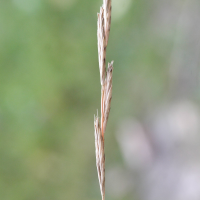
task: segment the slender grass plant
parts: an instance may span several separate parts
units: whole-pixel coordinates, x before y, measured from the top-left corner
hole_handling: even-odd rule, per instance
[[[100,73],[101,93],[101,121],[99,122],[98,112],[94,120],[94,129],[95,141],[96,159],[96,163],[97,169],[100,188],[102,199],[103,200],[105,200],[105,164],[104,141],[104,135],[109,115],[111,105],[112,91],[112,80],[113,64],[113,60],[110,64],[109,62],[106,70],[106,50],[108,42],[110,30],[111,22],[111,0],[103,0],[103,4],[100,8],[100,13],[98,13],[97,31],[98,47],[98,51],[99,69]]]

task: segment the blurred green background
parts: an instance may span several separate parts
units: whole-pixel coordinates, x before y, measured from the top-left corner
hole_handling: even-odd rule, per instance
[[[0,7],[0,199],[5,200],[87,200],[96,200],[101,198],[99,188],[95,162],[93,119],[97,109],[100,110],[100,81],[98,65],[97,44],[97,14],[103,0],[0,0]],[[155,0],[151,1],[143,0],[113,0],[111,31],[107,51],[107,63],[114,59],[113,88],[113,95],[110,115],[105,136],[106,160],[106,167],[114,166],[123,162],[119,148],[115,138],[115,132],[118,124],[123,117],[130,116],[135,116],[140,120],[160,102],[170,97],[170,89],[173,82],[170,78],[170,64],[171,54],[178,37],[178,42],[182,41],[177,32],[178,17],[165,8],[174,8],[173,11],[179,15],[183,5],[183,1],[172,2],[167,5],[162,1]],[[199,92],[195,90],[194,95],[198,102]],[[113,199],[109,195],[107,199]],[[128,195],[125,199],[131,199]]]

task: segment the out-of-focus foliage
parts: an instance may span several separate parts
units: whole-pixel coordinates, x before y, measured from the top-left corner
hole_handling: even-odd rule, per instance
[[[91,200],[100,199],[100,195],[95,163],[93,124],[93,116],[100,107],[100,85],[98,65],[96,28],[97,18],[96,14],[102,4],[102,0],[0,0],[0,7],[0,200],[62,200],[66,199],[77,200]],[[189,28],[184,26],[182,31],[179,19],[184,3],[180,1],[166,3],[162,1],[132,0],[113,0],[113,13],[110,37],[107,52],[107,61],[114,60],[113,89],[112,107],[105,136],[106,160],[106,167],[118,165],[122,162],[121,154],[115,138],[115,133],[118,122],[125,116],[134,116],[141,118],[160,102],[168,98],[171,90],[176,93],[172,84],[178,85],[176,77],[171,81],[170,68],[172,64],[171,60],[180,44],[186,38],[184,34]],[[200,90],[193,87],[193,96],[198,102]],[[128,194],[123,199],[133,199]],[[113,199],[109,195],[107,199]]]

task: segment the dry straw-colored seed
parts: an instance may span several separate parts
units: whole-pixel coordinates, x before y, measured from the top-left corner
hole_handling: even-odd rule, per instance
[[[101,6],[100,13],[98,13],[98,28],[97,32],[98,44],[98,52],[99,62],[100,78],[101,85],[103,85],[105,80],[106,72],[106,67],[105,63],[106,57],[106,42],[104,26],[104,11],[102,7]]]
[[[104,141],[101,133],[101,129],[99,123],[99,118],[97,117],[96,116],[94,122],[95,136],[95,140],[96,158],[96,163],[98,175],[99,182],[101,194],[102,195],[102,199],[105,199],[105,160],[104,145]]]
[[[103,0],[104,13],[105,27],[106,44],[107,47],[109,36],[110,31],[111,19],[111,0]]]

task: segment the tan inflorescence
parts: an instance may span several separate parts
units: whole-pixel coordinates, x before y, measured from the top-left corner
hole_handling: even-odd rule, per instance
[[[105,200],[105,164],[104,141],[104,135],[109,115],[111,105],[112,93],[112,79],[113,65],[113,61],[110,63],[108,63],[108,67],[106,70],[106,49],[107,47],[110,30],[111,20],[111,0],[103,0],[103,4],[100,8],[100,13],[98,13],[97,31],[98,47],[98,51],[99,69],[100,73],[101,93],[101,123],[99,123],[99,116],[95,117],[94,122],[94,127],[96,156],[96,163],[99,181],[101,194],[102,196],[102,200]]]

